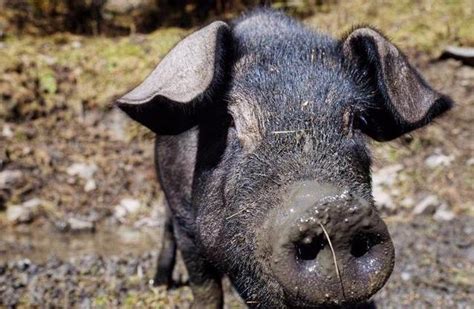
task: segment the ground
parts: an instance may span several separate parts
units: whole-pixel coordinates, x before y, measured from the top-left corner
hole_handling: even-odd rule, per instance
[[[150,34],[111,38],[80,36],[62,33],[46,36],[6,36],[0,42],[0,306],[28,307],[41,304],[106,308],[113,306],[136,307],[187,307],[192,298],[189,288],[181,284],[171,291],[150,287],[161,235],[163,196],[154,174],[152,151],[153,135],[134,124],[112,106],[113,100],[141,80],[168,50],[190,30],[163,28]],[[380,308],[406,306],[410,307],[463,308],[474,306],[473,204],[474,200],[474,68],[453,60],[436,61],[443,47],[450,44],[474,45],[473,5],[468,1],[451,1],[436,5],[429,1],[385,1],[384,5],[366,4],[356,0],[356,11],[345,2],[322,8],[317,14],[306,18],[305,23],[339,36],[356,24],[373,24],[385,32],[407,53],[409,58],[435,88],[457,101],[454,109],[427,128],[390,143],[372,143],[374,162],[374,196],[392,234],[396,251],[395,270],[388,283],[373,299]],[[227,284],[226,304],[230,309],[244,306]],[[174,273],[178,282],[185,282],[186,276],[181,264]]]

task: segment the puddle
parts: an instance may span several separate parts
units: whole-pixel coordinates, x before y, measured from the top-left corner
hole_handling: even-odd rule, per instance
[[[46,261],[50,256],[55,256],[65,260],[85,254],[95,254],[107,256],[120,255],[131,253],[138,255],[147,252],[158,250],[159,246],[159,239],[161,232],[161,228],[147,229],[137,229],[124,226],[98,229],[95,233],[84,233],[80,234],[68,233],[61,233],[53,231],[49,228],[41,228],[29,226],[23,226],[14,228],[0,229],[0,262],[5,262],[13,259],[27,258],[34,262],[39,263]]]

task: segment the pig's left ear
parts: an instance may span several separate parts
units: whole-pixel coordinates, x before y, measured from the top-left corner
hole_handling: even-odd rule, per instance
[[[350,33],[343,41],[342,47],[344,55],[349,58],[349,61],[357,63],[358,69],[363,71],[370,87],[375,96],[370,107],[361,116],[364,120],[359,122],[360,129],[369,136],[380,141],[387,141],[398,137],[403,134],[428,124],[434,118],[451,108],[453,104],[451,99],[433,90],[417,71],[410,65],[405,56],[390,42],[381,34],[372,28],[359,28]]]
[[[117,105],[133,119],[147,127],[158,134],[167,135],[178,134],[196,125],[204,111],[209,111],[212,104],[220,101],[215,99],[223,85],[227,67],[226,63],[229,53],[231,36],[229,27],[225,22],[217,21],[191,34],[178,43],[166,56],[143,82],[124,96],[117,100]]]

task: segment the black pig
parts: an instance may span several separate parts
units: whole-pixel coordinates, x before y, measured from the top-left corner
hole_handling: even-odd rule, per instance
[[[404,55],[378,31],[368,27],[356,28],[340,40],[310,30],[280,12],[263,9],[245,15],[230,25],[217,21],[188,36],[174,47],[142,84],[118,100],[118,106],[131,117],[156,133],[156,169],[169,205],[169,216],[155,280],[157,284],[169,284],[175,260],[176,246],[181,252],[189,273],[195,306],[207,308],[223,307],[221,277],[227,275],[248,306],[265,308],[338,306],[354,304],[366,300],[382,287],[392,272],[394,260],[394,249],[386,227],[375,209],[371,191],[370,156],[366,144],[367,137],[386,142],[425,125],[452,106],[452,100],[433,90],[409,63]]]

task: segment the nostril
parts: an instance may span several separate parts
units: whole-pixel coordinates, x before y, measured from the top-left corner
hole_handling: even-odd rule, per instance
[[[306,236],[303,240],[295,244],[296,250],[296,254],[297,260],[304,261],[308,261],[315,260],[320,251],[327,245],[324,239],[320,237],[316,237]]]
[[[368,253],[371,249],[373,247],[381,242],[381,241],[380,237],[374,234],[368,233],[359,233],[355,235],[356,236],[352,239],[351,248],[351,255],[357,258],[363,256]]]

